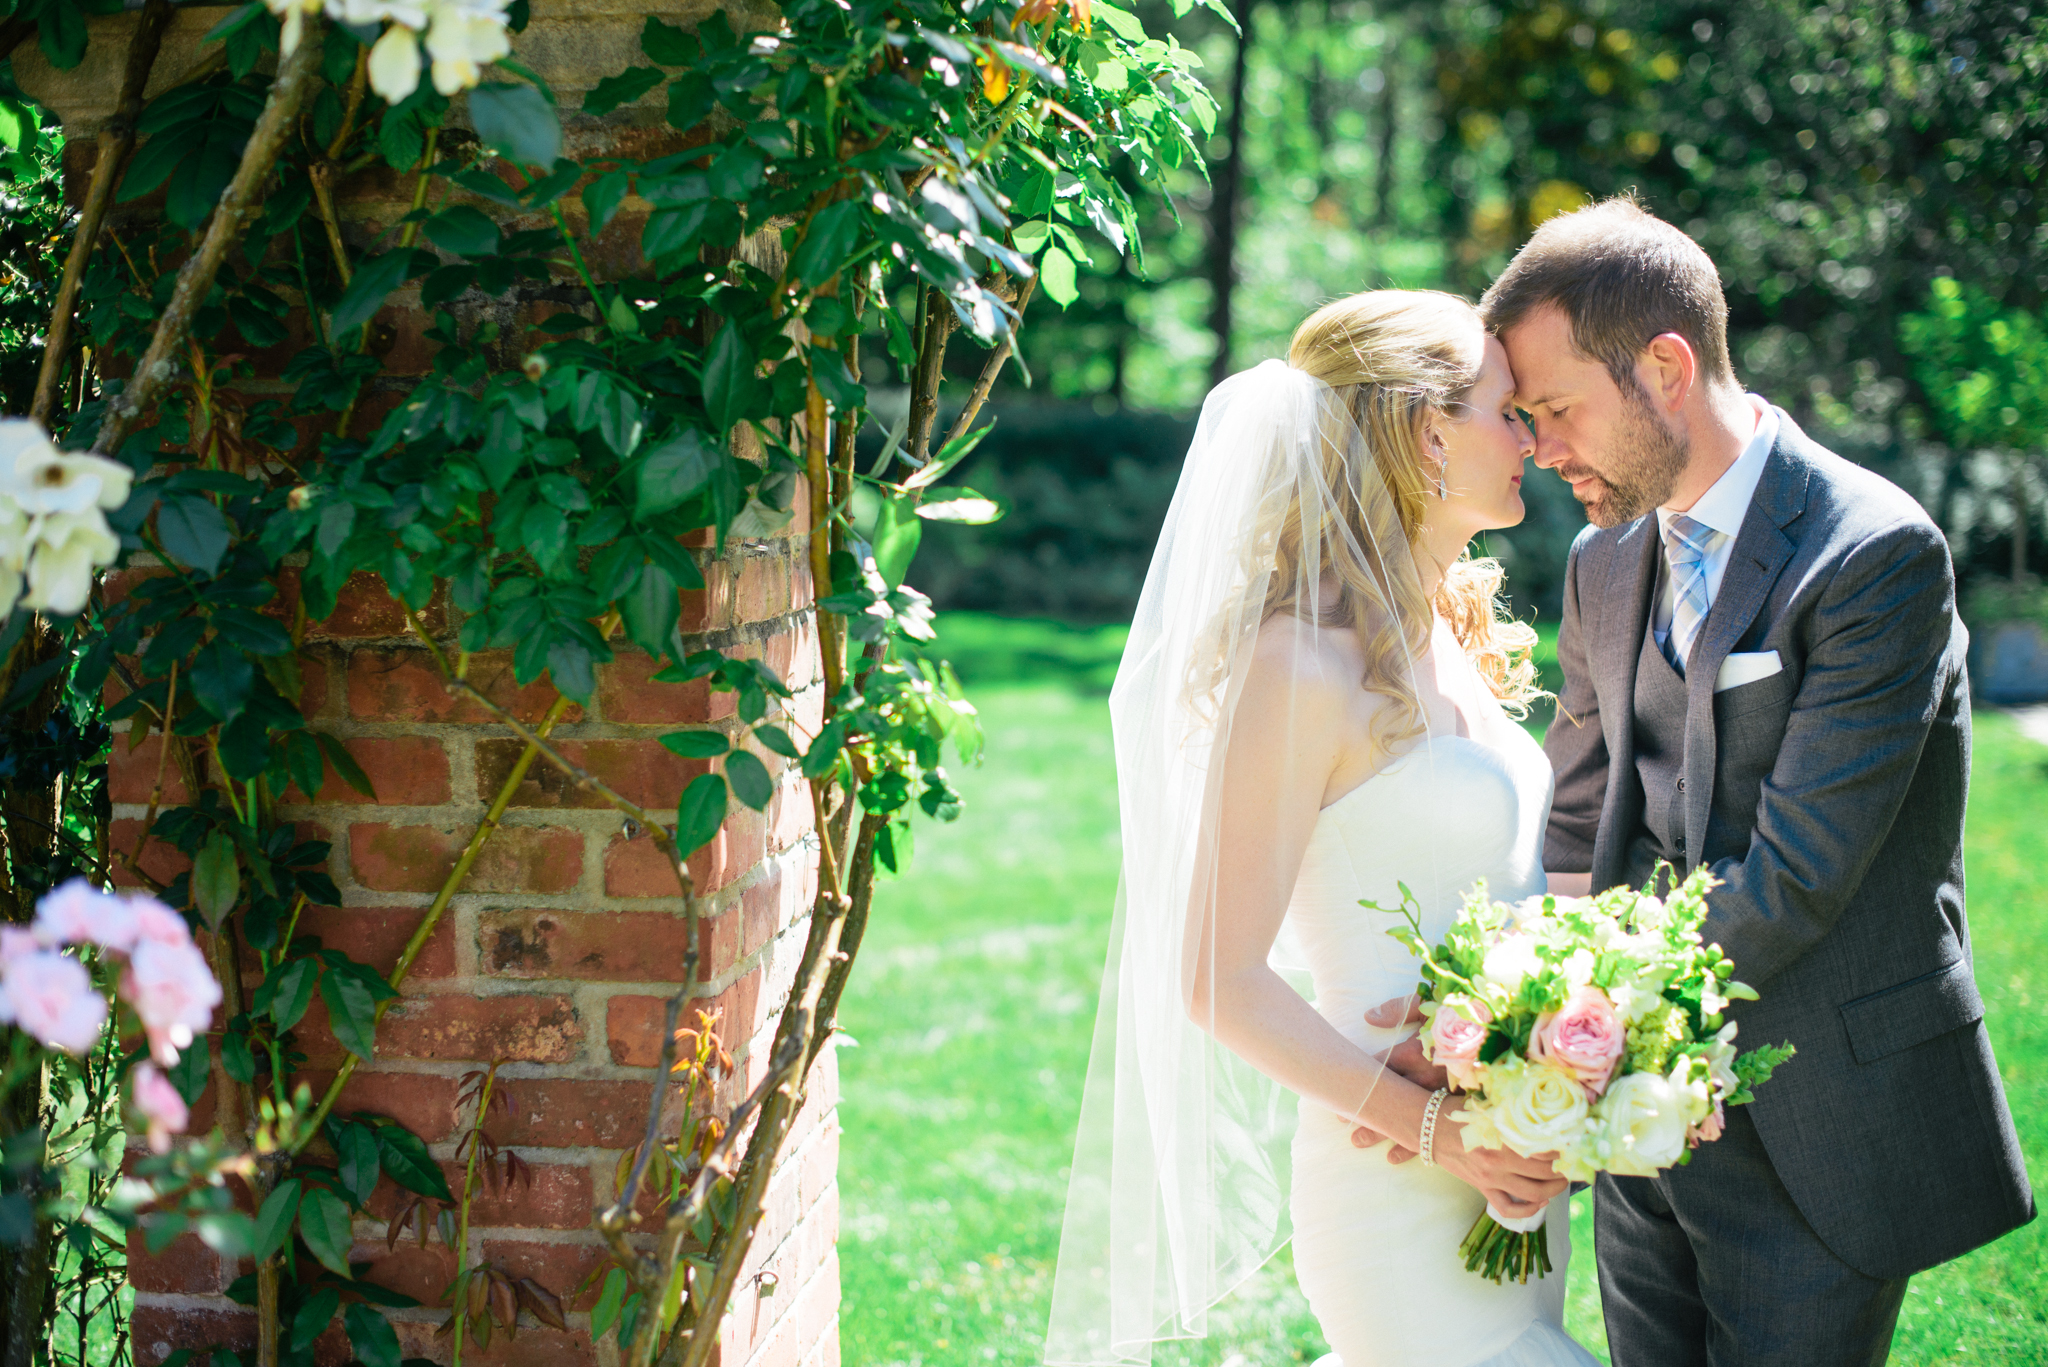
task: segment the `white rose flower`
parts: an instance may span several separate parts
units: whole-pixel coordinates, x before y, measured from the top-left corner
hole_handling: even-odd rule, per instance
[[[1575,990],[1588,986],[1592,979],[1592,974],[1597,962],[1596,956],[1589,950],[1581,948],[1571,953],[1560,966],[1560,970],[1571,988]]]
[[[1690,1120],[1688,1101],[1666,1076],[1650,1073],[1632,1073],[1609,1085],[1596,1109],[1605,1170],[1621,1176],[1651,1176],[1676,1163],[1684,1148]]]
[[[117,558],[121,546],[96,508],[84,513],[58,513],[42,518],[37,546],[27,568],[27,590],[20,600],[28,607],[68,616],[79,614],[89,598],[96,570]]]
[[[446,97],[476,86],[480,80],[482,68],[510,54],[510,43],[502,18],[489,12],[443,4],[436,7],[426,33],[425,46],[432,60],[432,76],[436,89]]]
[[[1482,963],[1482,974],[1511,995],[1518,990],[1526,978],[1541,968],[1534,939],[1527,934],[1517,931],[1503,936],[1488,949]]]
[[[418,87],[421,63],[416,35],[406,27],[394,23],[373,45],[367,63],[368,80],[372,89],[389,104],[397,104],[409,97]]]
[[[1494,1122],[1507,1147],[1524,1156],[1555,1152],[1576,1145],[1584,1136],[1590,1111],[1585,1091],[1571,1075],[1550,1064],[1523,1064],[1506,1070],[1497,1065],[1489,1082],[1489,1098],[1493,1102]]]
[[[50,441],[41,424],[32,419],[0,418],[0,493],[13,500],[29,518],[56,513],[78,513],[97,506],[111,511],[127,501],[133,477],[128,466],[93,454],[59,451]]]

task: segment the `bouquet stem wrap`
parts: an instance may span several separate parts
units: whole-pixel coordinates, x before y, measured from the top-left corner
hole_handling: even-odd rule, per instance
[[[1546,1222],[1548,1206],[1528,1217],[1503,1216],[1489,1205],[1477,1218],[1460,1245],[1460,1254],[1467,1269],[1500,1285],[1509,1276],[1524,1284],[1532,1274],[1540,1278],[1554,1270],[1549,1254]]]

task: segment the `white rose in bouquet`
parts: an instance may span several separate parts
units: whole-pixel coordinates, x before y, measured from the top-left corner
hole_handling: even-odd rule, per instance
[[[1482,976],[1511,996],[1518,990],[1526,979],[1541,968],[1535,940],[1528,934],[1518,931],[1504,935],[1487,949],[1482,965]]]
[[[1518,1059],[1504,1059],[1493,1068],[1487,1087],[1494,1126],[1510,1148],[1527,1157],[1542,1153],[1562,1153],[1578,1145],[1585,1137],[1590,1110],[1585,1090],[1572,1075],[1549,1063],[1530,1063]]]
[[[1668,1077],[1652,1073],[1633,1073],[1620,1078],[1609,1087],[1599,1107],[1598,1142],[1605,1171],[1624,1176],[1654,1177],[1663,1169],[1676,1163],[1684,1150],[1691,1121],[1689,1099]]]

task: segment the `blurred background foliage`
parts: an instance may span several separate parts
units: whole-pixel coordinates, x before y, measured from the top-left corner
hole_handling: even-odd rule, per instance
[[[1174,18],[1165,3],[1137,5],[1151,32],[1170,31],[1198,54],[1221,109],[1204,165],[1179,168],[1172,204],[1155,208],[1142,259],[1095,242],[1064,311],[1041,299],[1024,345],[1032,386],[1012,367],[996,395],[1001,424],[960,478],[1013,500],[1011,518],[930,546],[925,570],[940,606],[1113,622],[1129,612],[1202,395],[1216,377],[1283,353],[1293,325],[1325,299],[1376,286],[1443,288],[1475,297],[1538,221],[1624,189],[1698,238],[1722,268],[1738,372],[1826,444],[1902,483],[1946,526],[1966,574],[2009,577],[2045,507],[2041,426],[2026,403],[2002,401],[2013,376],[2048,372],[2040,315],[2048,289],[2048,229],[2041,197],[2048,109],[2048,7],[1981,0],[1725,0],[1514,0],[1490,4],[1323,0],[1234,0],[1244,38],[1207,9]],[[1565,546],[1584,521],[1562,485],[1546,475],[1529,481],[1531,518],[1490,546],[1509,560],[1518,607],[1550,618]],[[1968,304],[1937,346],[1938,280]],[[1973,382],[1991,395],[1972,408],[1948,400]],[[865,374],[895,373],[878,353]],[[959,356],[963,381],[980,358]]]

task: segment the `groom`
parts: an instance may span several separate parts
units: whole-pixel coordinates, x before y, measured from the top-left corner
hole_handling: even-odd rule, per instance
[[[1964,899],[1963,831],[1970,739],[1969,691],[1947,542],[1916,502],[1891,484],[1813,443],[1784,411],[1740,390],[1726,348],[1726,305],[1715,266],[1692,239],[1623,197],[1545,223],[1486,294],[1481,308],[1506,347],[1537,438],[1536,463],[1568,481],[1591,521],[1568,555],[1558,652],[1565,679],[1546,746],[1557,776],[1545,866],[1599,888],[1644,882],[1661,859],[1683,872],[1704,865],[1720,880],[1705,928],[1762,998],[1733,1009],[1744,1045],[1791,1040],[1798,1054],[1750,1105],[1729,1110],[1724,1135],[1660,1178],[1599,1178],[1595,1229],[1609,1341],[1617,1367],[1883,1363],[1910,1275],[1968,1251],[2033,1218],[2033,1202],[1973,980]]]

